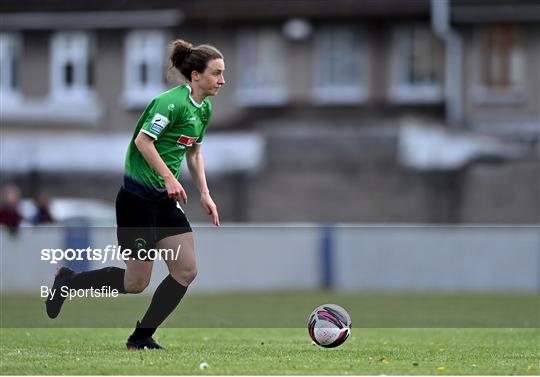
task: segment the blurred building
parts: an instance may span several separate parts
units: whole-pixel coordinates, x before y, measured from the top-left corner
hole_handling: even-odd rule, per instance
[[[460,222],[487,223],[535,223],[539,222],[540,44],[540,6],[536,0],[364,0],[239,0],[131,1],[3,0],[0,4],[2,178],[17,181],[27,196],[42,188],[54,195],[113,198],[121,180],[123,155],[138,117],[152,96],[176,84],[173,72],[166,69],[166,43],[175,38],[216,45],[226,55],[226,85],[214,100],[214,117],[205,149],[212,191],[226,221]],[[189,213],[194,220],[205,219],[194,199]]]

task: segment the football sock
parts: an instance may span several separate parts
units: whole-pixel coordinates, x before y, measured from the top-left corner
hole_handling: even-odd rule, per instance
[[[120,293],[126,293],[124,286],[124,281],[125,269],[114,267],[107,267],[102,269],[87,271],[78,273],[72,277],[68,284],[70,289],[84,289],[89,288],[100,289],[104,286],[110,286],[111,289],[116,289]]]
[[[150,305],[146,313],[141,321],[137,323],[137,327],[132,335],[132,339],[145,338],[153,335],[156,330],[163,322],[174,310],[178,305],[188,289],[178,282],[169,274],[160,284],[157,288],[154,294]]]

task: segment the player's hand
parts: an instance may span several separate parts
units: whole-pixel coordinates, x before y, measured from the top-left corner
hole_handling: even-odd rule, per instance
[[[220,224],[219,220],[219,216],[216,204],[214,202],[211,197],[209,193],[203,193],[200,198],[201,204],[203,208],[207,213],[209,215],[212,217],[214,225],[219,226]]]
[[[171,178],[173,179],[169,179],[165,180],[165,184],[168,196],[168,197],[179,201],[183,203],[183,204],[187,204],[187,195],[184,189],[181,184],[180,184],[176,178]]]

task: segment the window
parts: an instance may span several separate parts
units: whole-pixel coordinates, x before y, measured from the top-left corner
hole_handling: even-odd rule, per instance
[[[21,100],[20,90],[19,72],[22,42],[19,34],[12,33],[0,33],[0,94],[3,103]]]
[[[276,105],[284,103],[287,101],[286,79],[285,75],[286,59],[286,55],[284,43],[278,30],[265,29],[261,30],[253,30],[241,32],[238,41],[239,45],[238,50],[239,55],[238,74],[239,80],[238,93],[238,99],[240,103],[247,105]]]
[[[518,102],[525,99],[525,85],[526,63],[522,32],[518,27],[511,25],[499,25],[481,29],[477,33],[477,39],[480,45],[480,56],[477,69],[477,82],[473,95],[476,102]]]
[[[442,80],[444,52],[441,42],[431,32],[427,25],[411,25],[396,28],[393,34],[392,69],[392,80],[390,88],[390,98],[395,102],[409,103],[438,102],[442,100]]]
[[[138,30],[129,32],[126,36],[125,45],[124,82],[124,102],[129,107],[144,107],[152,98],[165,90],[165,66],[166,36],[164,32],[157,30]]]
[[[327,27],[318,31],[315,36],[314,58],[313,97],[319,103],[357,103],[365,100],[367,95],[366,86],[366,76],[367,58],[364,43],[365,38],[361,32],[349,27]]]
[[[58,32],[53,35],[51,45],[51,94],[54,100],[58,100],[62,102],[83,101],[87,100],[93,94],[92,87],[91,37],[86,32]]]
[[[50,90],[47,98],[23,97],[20,91],[19,78],[19,71],[21,64],[21,39],[19,35],[10,33],[0,33],[0,92],[2,107],[2,121],[13,123],[24,122],[31,122],[36,125],[45,124],[69,124],[75,126],[96,126],[104,114],[103,107],[98,101],[92,88],[92,40],[90,35],[84,32],[55,32],[50,39],[50,61],[49,68]],[[9,106],[5,106],[6,100],[10,100]]]

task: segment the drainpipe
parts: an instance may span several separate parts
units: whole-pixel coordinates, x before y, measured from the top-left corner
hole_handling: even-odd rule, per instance
[[[452,127],[461,127],[463,123],[463,49],[461,37],[457,31],[451,28],[450,21],[450,0],[431,0],[431,21],[433,32],[445,42],[445,94],[446,124]]]

